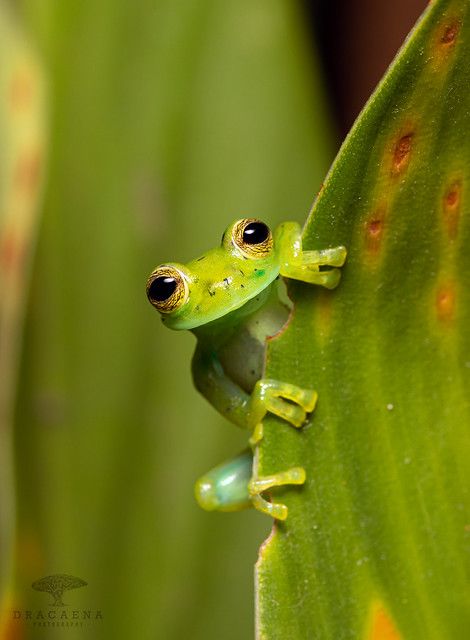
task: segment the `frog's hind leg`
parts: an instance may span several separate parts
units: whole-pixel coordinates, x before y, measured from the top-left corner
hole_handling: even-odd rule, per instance
[[[305,470],[300,467],[295,467],[285,471],[267,476],[257,477],[253,471],[253,453],[247,449],[234,458],[219,465],[200,478],[195,485],[195,494],[198,504],[204,509],[210,511],[236,511],[253,506],[258,510],[280,520],[285,520],[288,512],[287,506],[266,500],[262,495],[265,491],[275,487],[289,485],[302,485],[305,481]]]
[[[285,471],[267,476],[253,477],[250,481],[248,487],[249,494],[254,507],[258,510],[280,520],[286,520],[288,513],[288,507],[282,504],[268,501],[262,497],[262,493],[271,488],[280,486],[291,485],[300,485],[304,484],[306,477],[305,470],[301,467],[294,467]]]

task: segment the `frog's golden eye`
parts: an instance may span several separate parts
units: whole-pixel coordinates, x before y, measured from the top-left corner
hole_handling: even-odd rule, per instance
[[[188,287],[185,279],[183,275],[179,270],[171,266],[163,265],[156,268],[148,278],[146,290],[149,301],[160,313],[170,313],[180,308],[186,301],[188,297]]]
[[[246,256],[254,258],[261,258],[265,257],[271,252],[273,244],[272,234],[268,226],[262,221],[253,218],[249,218],[238,221],[234,226],[232,232],[232,241]]]

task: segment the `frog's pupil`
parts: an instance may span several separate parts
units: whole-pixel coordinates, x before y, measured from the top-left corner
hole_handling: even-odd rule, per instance
[[[175,278],[170,276],[160,276],[155,279],[150,286],[148,294],[151,301],[158,302],[162,302],[168,300],[175,291],[177,287],[177,282]]]
[[[267,240],[269,236],[270,232],[268,226],[262,222],[250,222],[245,228],[243,232],[243,241],[248,244],[260,244]]]

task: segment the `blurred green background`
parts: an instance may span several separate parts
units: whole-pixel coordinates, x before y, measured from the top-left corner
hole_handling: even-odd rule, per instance
[[[104,619],[76,628],[37,627],[25,620],[11,622],[8,637],[43,638],[248,638],[253,636],[253,569],[258,547],[269,531],[271,521],[258,513],[208,514],[199,510],[192,495],[195,478],[245,446],[246,435],[228,424],[193,390],[189,365],[194,344],[191,334],[166,331],[145,298],[145,279],[155,264],[168,260],[185,261],[217,243],[225,226],[239,216],[259,216],[274,225],[284,219],[303,220],[345,130],[358,109],[358,96],[348,101],[341,89],[341,63],[345,78],[363,78],[362,101],[391,57],[385,43],[394,50],[425,2],[407,4],[390,38],[381,42],[381,65],[360,66],[360,60],[372,60],[367,43],[348,30],[348,12],[343,10],[341,45],[330,42],[332,15],[325,3],[302,4],[293,0],[184,0],[94,1],[23,0],[12,4],[19,24],[36,47],[48,82],[50,144],[41,228],[30,280],[14,428],[17,514],[13,607],[18,610],[47,608],[50,596],[31,590],[32,581],[53,573],[73,574],[89,582],[86,588],[64,594],[64,601],[78,609],[100,610]],[[351,51],[356,51],[357,68],[346,67]],[[332,98],[328,101],[323,79],[328,75]],[[364,11],[364,2],[356,2],[357,15]],[[315,33],[320,34],[319,49],[314,46]],[[318,51],[324,56],[321,72]]]

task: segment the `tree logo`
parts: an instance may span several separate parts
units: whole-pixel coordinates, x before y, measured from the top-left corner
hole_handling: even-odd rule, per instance
[[[32,583],[32,588],[38,591],[48,592],[53,596],[54,600],[51,605],[64,607],[65,605],[62,600],[63,591],[79,588],[87,585],[87,582],[79,578],[73,576],[62,574],[54,574],[56,575],[47,576]]]

